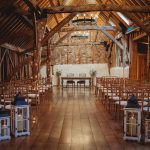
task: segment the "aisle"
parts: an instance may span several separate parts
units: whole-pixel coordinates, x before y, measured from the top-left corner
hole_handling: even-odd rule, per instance
[[[140,144],[136,142],[126,142],[122,140],[122,130],[118,122],[111,119],[111,117],[105,110],[98,100],[97,102],[93,91],[88,89],[75,89],[69,88],[71,89],[64,89],[63,92],[59,89],[54,89],[53,94],[48,96],[48,101],[45,101],[40,107],[36,116],[36,123],[32,124],[32,128],[31,135],[27,137],[21,137],[14,139],[10,141],[0,142],[0,149],[7,150],[5,149],[12,150],[44,150],[42,149],[49,150],[126,150],[124,149],[131,150],[148,150],[150,147]]]

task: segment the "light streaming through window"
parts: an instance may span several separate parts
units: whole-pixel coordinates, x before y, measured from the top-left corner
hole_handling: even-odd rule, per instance
[[[131,25],[132,21],[131,23],[131,20],[130,20],[125,16],[121,13],[119,12],[116,13],[128,24],[126,25]]]

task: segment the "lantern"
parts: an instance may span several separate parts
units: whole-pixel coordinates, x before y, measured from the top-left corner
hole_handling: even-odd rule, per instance
[[[6,140],[11,139],[10,134],[10,116],[8,112],[4,109],[2,108],[0,111],[0,142],[2,140]]]
[[[126,108],[124,108],[124,136],[124,140],[133,140],[140,141],[141,137],[141,109],[139,105],[135,96],[133,94],[132,96],[128,101]]]
[[[150,142],[150,113],[149,115],[145,120],[145,142]]]
[[[27,102],[26,102],[24,97],[19,96],[17,97],[16,97],[14,102],[12,106],[11,115],[11,128],[12,134],[16,137],[24,135],[30,135],[29,126],[29,106]]]

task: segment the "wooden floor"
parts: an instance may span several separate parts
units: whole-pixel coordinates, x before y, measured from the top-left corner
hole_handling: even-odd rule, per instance
[[[64,89],[63,92],[59,89],[54,89],[53,94],[49,94],[46,99],[41,105],[38,111],[32,109],[32,117],[36,117],[35,123],[32,123],[31,135],[17,138],[13,138],[9,141],[4,141],[0,142],[0,150],[53,150],[150,150],[150,145],[136,142],[127,141],[123,141],[123,134],[121,125],[117,122],[111,118],[111,117],[103,107],[103,105],[98,101],[97,101],[93,91],[88,89],[71,89]]]

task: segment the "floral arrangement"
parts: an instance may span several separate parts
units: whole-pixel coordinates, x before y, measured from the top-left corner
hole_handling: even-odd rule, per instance
[[[56,76],[61,76],[62,71],[61,70],[57,70],[56,72]]]
[[[96,76],[97,71],[92,69],[91,71],[90,69],[90,76],[94,77],[95,76]]]

